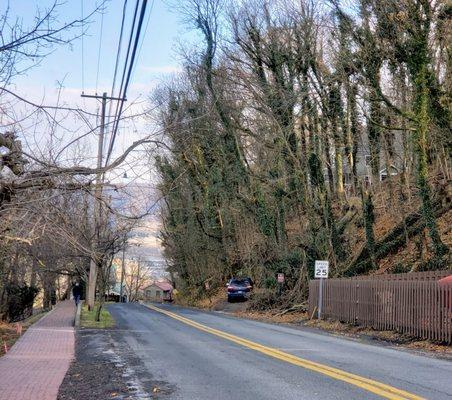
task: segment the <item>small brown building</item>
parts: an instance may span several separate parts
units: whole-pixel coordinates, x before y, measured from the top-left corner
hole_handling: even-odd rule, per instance
[[[168,282],[164,281],[156,281],[151,284],[144,289],[144,296],[146,301],[156,301],[160,302],[165,301],[172,301],[172,295],[173,289],[172,285]]]

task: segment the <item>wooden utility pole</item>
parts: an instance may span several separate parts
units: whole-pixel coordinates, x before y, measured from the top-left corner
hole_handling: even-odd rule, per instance
[[[125,256],[126,242],[122,250],[122,265],[121,269],[120,288],[120,302],[123,302],[123,288],[125,269]]]
[[[94,224],[95,232],[93,243],[91,244],[92,254],[90,261],[90,266],[88,286],[87,301],[89,311],[94,307],[96,288],[98,269],[98,250],[101,233],[102,205],[102,187],[104,175],[101,171],[103,164],[103,153],[105,130],[105,116],[107,100],[121,100],[123,99],[106,96],[108,95],[105,91],[102,96],[97,95],[86,95],[82,93],[81,97],[100,99],[101,101],[101,116],[100,131],[98,143],[97,166],[98,171],[96,175],[95,198]]]

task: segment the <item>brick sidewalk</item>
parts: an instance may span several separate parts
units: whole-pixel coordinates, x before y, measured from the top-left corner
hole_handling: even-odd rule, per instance
[[[58,304],[56,308],[30,327],[5,356],[0,358],[0,400],[53,400],[57,398],[58,390],[68,369],[74,354],[74,330],[73,325],[75,313],[75,307],[73,301],[66,301]]]

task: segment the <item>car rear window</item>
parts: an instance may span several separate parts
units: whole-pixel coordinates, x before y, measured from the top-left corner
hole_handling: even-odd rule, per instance
[[[245,279],[232,279],[230,283],[230,284],[235,285],[242,286],[249,285],[249,280]]]

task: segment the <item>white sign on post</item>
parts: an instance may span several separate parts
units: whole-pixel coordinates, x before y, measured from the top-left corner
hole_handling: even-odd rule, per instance
[[[316,260],[315,263],[315,278],[320,278],[319,286],[318,309],[318,317],[319,321],[321,319],[321,315],[323,302],[323,282],[324,278],[328,278],[329,266],[329,262],[324,260]]]
[[[284,283],[285,277],[284,279],[284,274],[282,273],[278,273],[277,275],[277,279],[278,283]]]
[[[315,278],[328,278],[329,266],[329,261],[317,260],[315,262]]]

